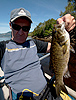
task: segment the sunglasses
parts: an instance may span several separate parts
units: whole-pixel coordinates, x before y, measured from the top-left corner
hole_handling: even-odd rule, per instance
[[[17,31],[19,31],[21,28],[24,32],[28,32],[29,31],[31,26],[22,26],[22,27],[19,25],[11,23],[13,29]]]

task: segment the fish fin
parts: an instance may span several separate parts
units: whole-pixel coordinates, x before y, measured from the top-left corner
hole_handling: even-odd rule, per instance
[[[71,77],[70,73],[68,69],[68,65],[67,64],[63,73],[65,74],[63,74],[65,78],[67,78]]]
[[[65,54],[67,49],[67,48],[68,47],[63,45],[63,54]]]
[[[75,53],[75,52],[74,48],[70,45],[70,51],[74,53]]]
[[[61,91],[66,92],[64,93],[68,94],[68,92],[64,84],[59,84],[57,83],[55,87],[57,96],[58,98],[60,95]]]
[[[67,78],[71,77],[70,72],[68,70],[64,75],[65,78]]]

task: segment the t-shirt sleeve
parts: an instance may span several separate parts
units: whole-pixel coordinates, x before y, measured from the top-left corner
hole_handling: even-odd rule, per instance
[[[1,61],[5,52],[6,44],[7,41],[1,41],[0,44],[0,67],[1,65]]]
[[[40,53],[46,53],[47,48],[48,44],[48,42],[41,41],[39,40],[33,39],[33,40],[37,47],[37,52]]]

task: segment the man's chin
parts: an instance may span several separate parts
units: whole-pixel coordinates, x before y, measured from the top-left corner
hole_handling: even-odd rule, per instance
[[[18,41],[18,43],[24,43],[26,40],[22,41]]]
[[[23,43],[27,40],[25,39],[21,40],[16,40],[17,43]]]

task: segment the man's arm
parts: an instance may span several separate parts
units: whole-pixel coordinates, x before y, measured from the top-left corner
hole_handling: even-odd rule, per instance
[[[46,42],[39,40],[33,39],[33,40],[37,47],[37,52],[40,53],[46,53],[48,45],[48,42]]]
[[[6,44],[7,43],[10,41],[1,41],[0,44],[0,67],[1,65],[1,61],[5,52]]]
[[[51,43],[49,41],[48,44],[47,48],[46,53],[50,53]]]
[[[0,67],[1,65],[1,60],[5,51],[4,46],[4,42],[0,42]]]

